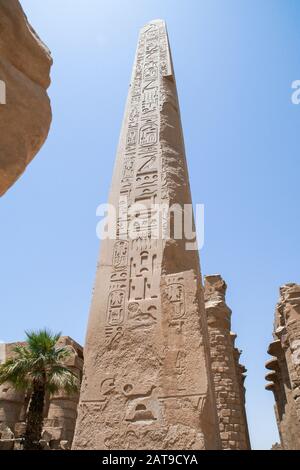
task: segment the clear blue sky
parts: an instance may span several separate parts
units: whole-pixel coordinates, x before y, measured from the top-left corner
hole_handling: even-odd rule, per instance
[[[47,326],[70,336],[83,343],[99,246],[96,236],[96,206],[107,200],[112,171],[139,28],[151,19],[162,18],[167,20],[177,80],[194,203],[204,203],[206,212],[205,243],[200,254],[203,274],[221,273],[228,284],[228,303],[233,311],[233,330],[238,333],[238,345],[243,351],[242,360],[248,368],[247,386],[247,409],[253,448],[268,448],[278,439],[273,410],[273,394],[264,390],[264,363],[267,358],[266,350],[271,338],[274,310],[280,284],[292,281],[299,282],[299,231],[299,135],[300,107],[291,103],[291,82],[300,78],[300,4],[298,0],[105,0],[22,0],[22,4],[33,26],[52,51],[54,62],[50,92],[53,110],[53,122],[47,142],[20,180],[0,201],[1,226],[0,263],[1,340],[8,342],[23,339],[25,329]]]

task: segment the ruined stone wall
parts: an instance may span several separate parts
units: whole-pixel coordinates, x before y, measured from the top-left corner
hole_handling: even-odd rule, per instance
[[[247,422],[245,407],[245,392],[244,383],[246,368],[239,363],[240,352],[235,346],[235,341],[236,335],[230,332],[231,324],[231,311],[225,302],[226,284],[220,275],[205,276],[205,305],[207,317],[211,351],[212,369],[219,422],[220,433],[223,449],[230,449],[241,450],[250,449],[250,445]]]
[[[300,450],[300,285],[291,283],[285,285],[280,288],[280,298],[275,311],[275,317],[273,337],[274,339],[269,347],[268,352],[273,358],[266,363],[266,367],[270,372],[267,373],[266,378],[269,382],[265,388],[273,392],[275,400],[275,413],[281,441],[281,447],[286,450]]]
[[[43,437],[47,443],[51,442],[54,447],[59,447],[60,442],[67,442],[70,448],[73,438],[77,414],[77,407],[79,399],[79,393],[69,396],[64,392],[60,392],[48,398],[47,396],[44,411],[44,428]],[[19,439],[23,435],[25,428],[25,420],[30,397],[23,392],[16,392],[11,384],[4,384],[0,386],[0,425],[10,429],[14,436]],[[73,353],[65,360],[65,365],[69,367],[78,377],[81,382],[83,366],[83,348],[71,338],[64,336],[59,339],[58,346],[66,346],[70,348]],[[0,357],[2,363],[13,354],[13,349],[16,343],[7,344],[1,345],[1,352]]]
[[[12,430],[14,430],[16,424],[20,419],[21,413],[22,413],[25,400],[25,392],[16,391],[12,385],[8,383],[4,384],[0,385],[0,423],[4,423],[6,425]],[[10,344],[1,344],[1,358],[0,363],[4,362],[13,355],[13,350],[15,343]]]

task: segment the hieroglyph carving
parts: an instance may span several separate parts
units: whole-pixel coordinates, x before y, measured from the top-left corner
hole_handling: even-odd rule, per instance
[[[165,257],[173,257],[166,248],[166,240],[156,235],[160,224],[159,207],[163,199],[168,208],[171,183],[167,176],[169,151],[178,159],[178,169],[186,168],[183,141],[177,140],[181,133],[179,110],[174,106],[170,120],[171,131],[162,136],[163,126],[168,126],[169,116],[163,101],[170,98],[175,104],[177,99],[175,81],[164,78],[173,74],[165,24],[159,19],[146,25],[141,31],[120,140],[110,200],[116,210],[117,225],[116,239],[104,240],[96,281],[85,350],[86,386],[82,393],[74,449],[123,449],[146,448],[153,449],[204,448],[204,438],[200,417],[207,394],[207,369],[203,351],[200,351],[201,335],[199,328],[200,309],[197,295],[193,291],[194,320],[188,319],[188,297],[184,271],[189,270],[193,286],[201,284],[200,278],[195,280],[198,259],[190,265],[184,262],[185,254],[182,250],[177,257],[176,270],[161,274],[166,268]],[[181,169],[176,176],[182,177],[182,181],[176,180],[176,186],[188,187],[187,175]],[[214,431],[209,429],[206,434],[210,440],[215,440]],[[189,338],[187,328],[188,320],[193,331]],[[166,284],[162,285],[162,276],[166,277]],[[200,377],[202,373],[204,378],[202,387]],[[162,225],[167,224],[166,216]]]

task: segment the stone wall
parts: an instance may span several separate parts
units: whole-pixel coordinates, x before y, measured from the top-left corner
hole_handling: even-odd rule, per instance
[[[13,431],[17,422],[20,420],[23,411],[23,407],[25,402],[25,392],[16,391],[12,385],[8,383],[4,383],[6,384],[0,385],[0,423],[3,423]],[[5,360],[12,356],[15,343],[9,344],[1,344],[1,355],[0,362],[5,362]]]
[[[244,384],[246,368],[239,363],[240,352],[235,346],[236,335],[231,332],[231,311],[225,302],[226,284],[220,275],[205,276],[205,305],[208,323],[208,328],[210,340],[212,367],[220,431],[223,450],[229,449],[242,450],[250,449],[250,444],[245,407],[245,391]]]
[[[269,346],[268,353],[273,357],[266,363],[266,367],[270,372],[267,373],[266,378],[269,382],[265,388],[273,392],[275,401],[275,413],[280,436],[282,449],[287,450],[300,450],[300,285],[291,283],[285,285],[280,288],[280,298],[275,311],[275,317],[273,337],[274,339]]]
[[[58,448],[61,442],[68,443],[68,447],[72,443],[77,415],[77,406],[79,398],[79,393],[69,396],[65,392],[61,392],[50,397],[46,397],[46,401],[44,411],[44,425],[43,440],[53,448]],[[14,437],[18,439],[22,437],[25,429],[25,418],[29,402],[29,398],[25,393],[15,391],[13,387],[9,384],[3,384],[0,388],[0,425],[5,431],[5,437],[11,431]],[[83,366],[83,348],[77,343],[69,337],[64,336],[59,339],[58,346],[67,346],[72,350],[72,355],[66,359],[65,364],[78,376],[81,382]],[[12,355],[15,343],[1,345],[1,351],[0,358],[2,363]],[[0,436],[0,441],[5,438]]]
[[[29,23],[18,0],[0,0],[0,135],[0,196],[4,194],[11,185],[16,181],[39,150],[47,137],[51,121],[51,113],[50,102],[46,91],[50,83],[49,73],[52,61],[49,51],[41,41]]]

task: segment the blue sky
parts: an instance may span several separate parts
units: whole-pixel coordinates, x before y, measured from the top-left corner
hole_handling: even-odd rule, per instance
[[[96,236],[96,206],[107,198],[139,28],[151,19],[162,18],[167,21],[177,80],[185,138],[193,201],[205,204],[205,243],[201,253],[202,272],[206,274],[221,273],[228,285],[227,301],[233,311],[233,330],[238,333],[237,345],[243,350],[242,360],[247,366],[247,410],[253,448],[269,448],[278,439],[273,410],[273,394],[264,390],[264,363],[267,358],[266,350],[271,338],[274,311],[280,284],[299,281],[299,169],[298,145],[300,107],[291,103],[291,82],[300,78],[300,3],[296,0],[112,0],[42,0],[22,0],[22,4],[33,26],[51,50],[54,60],[50,93],[53,111],[53,122],[47,142],[20,180],[0,201],[1,233],[0,256],[0,295],[2,316],[0,339],[7,342],[23,339],[25,329],[47,326],[70,336],[83,343],[99,246]]]

